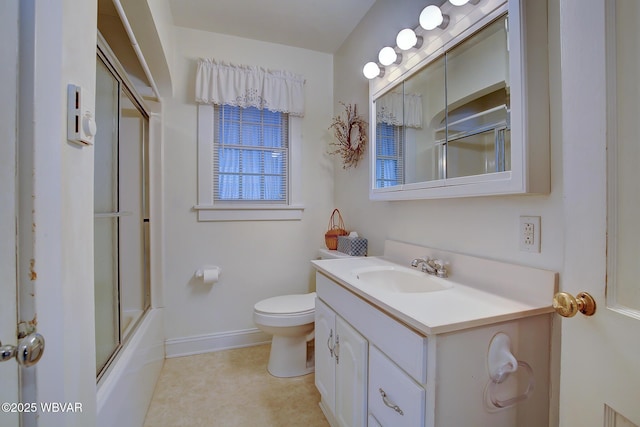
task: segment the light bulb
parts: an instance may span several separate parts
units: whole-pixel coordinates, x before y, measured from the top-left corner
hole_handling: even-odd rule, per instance
[[[481,0],[449,0],[452,5],[457,6],[462,6],[468,3],[470,3],[474,5],[476,5]]]
[[[407,50],[413,48],[417,43],[418,39],[414,31],[409,28],[407,28],[400,31],[397,36],[396,41],[398,47],[402,50]]]
[[[374,62],[367,62],[363,68],[363,72],[364,76],[368,79],[372,79],[379,76],[381,73],[381,71],[378,65]]]
[[[380,63],[385,66],[393,64],[398,59],[398,55],[392,47],[385,47],[380,50],[378,58]]]
[[[444,29],[448,24],[448,16],[442,14],[440,8],[434,5],[430,5],[425,7],[421,13],[419,18],[420,26],[426,30],[432,30],[438,27]]]

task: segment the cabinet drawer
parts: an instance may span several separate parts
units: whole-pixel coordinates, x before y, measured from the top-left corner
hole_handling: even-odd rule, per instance
[[[419,383],[426,383],[427,373],[427,338],[418,334],[345,288],[322,274],[316,273],[316,294],[365,337],[371,343],[383,351]]]
[[[369,411],[383,427],[423,426],[425,418],[425,390],[414,381],[403,371],[374,346],[370,346],[369,353],[369,370],[368,403]]]

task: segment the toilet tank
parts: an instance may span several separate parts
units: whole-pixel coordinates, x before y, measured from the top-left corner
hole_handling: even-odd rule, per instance
[[[336,250],[330,250],[325,248],[321,248],[320,247],[318,257],[319,255],[319,259],[329,259],[346,258],[351,257],[350,255],[340,252]]]

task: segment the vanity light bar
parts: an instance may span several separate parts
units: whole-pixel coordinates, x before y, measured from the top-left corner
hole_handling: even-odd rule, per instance
[[[452,5],[457,6],[462,6],[468,3],[474,5],[478,4],[480,0],[449,0]]]
[[[379,64],[375,62],[368,62],[363,68],[363,74],[368,79],[384,76],[384,66],[395,64],[400,64],[402,60],[402,54],[397,52],[393,47],[388,46],[381,49],[378,56]],[[428,5],[422,11],[419,17],[419,22],[421,27],[428,31],[438,28],[445,29],[449,22],[449,16],[442,13],[440,7],[433,5]],[[399,51],[405,51],[414,48],[421,48],[423,41],[422,36],[417,36],[414,30],[410,28],[405,28],[399,32],[396,38],[396,45]],[[468,3],[474,5],[478,4],[480,0],[448,0],[453,6],[462,6]]]

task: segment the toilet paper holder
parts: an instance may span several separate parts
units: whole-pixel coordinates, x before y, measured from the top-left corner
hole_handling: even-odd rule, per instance
[[[221,273],[221,269],[219,266],[207,265],[209,266],[204,266],[199,269],[195,272],[195,277],[202,280],[206,284],[217,282]]]
[[[485,400],[491,409],[502,409],[510,407],[529,398],[533,391],[535,382],[532,368],[527,362],[519,360],[511,353],[510,347],[511,341],[509,336],[499,331],[492,339],[490,343],[487,356],[489,375],[490,378],[485,389]],[[502,399],[497,397],[498,390],[511,374],[516,372],[520,367],[526,374],[528,379],[527,386],[524,392],[510,398]]]

